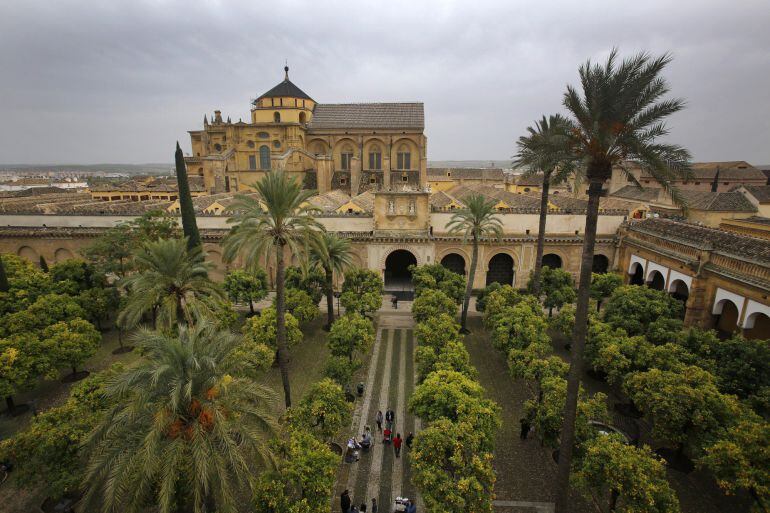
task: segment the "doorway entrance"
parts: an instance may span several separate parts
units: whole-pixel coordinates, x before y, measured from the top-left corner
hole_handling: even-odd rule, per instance
[[[384,283],[386,292],[392,295],[396,295],[400,299],[411,299],[413,296],[412,274],[408,267],[412,265],[417,265],[417,259],[409,250],[395,250],[386,257],[384,276]]]

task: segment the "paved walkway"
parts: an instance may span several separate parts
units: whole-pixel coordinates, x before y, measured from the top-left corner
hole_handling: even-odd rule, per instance
[[[418,501],[418,511],[422,511],[422,505],[410,480],[409,451],[404,443],[399,459],[395,457],[392,445],[382,443],[382,434],[377,431],[375,417],[378,410],[384,413],[389,408],[395,411],[395,431],[405,439],[409,432],[418,432],[420,420],[407,413],[407,402],[414,388],[415,381],[413,321],[410,312],[399,309],[399,311],[381,311],[376,341],[372,350],[371,361],[366,380],[366,387],[363,399],[357,406],[353,422],[354,431],[359,438],[367,424],[371,427],[375,444],[369,451],[362,452],[360,461],[350,464],[346,486],[340,486],[349,490],[355,504],[367,503],[367,509],[371,509],[371,498],[376,498],[381,512],[388,513],[392,511],[397,496],[413,498]],[[335,501],[335,511],[339,510],[338,496]]]

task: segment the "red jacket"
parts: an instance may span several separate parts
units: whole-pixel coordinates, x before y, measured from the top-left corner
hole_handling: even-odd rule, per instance
[[[393,439],[393,443],[395,448],[400,448],[402,444],[402,439],[401,437],[397,437]]]

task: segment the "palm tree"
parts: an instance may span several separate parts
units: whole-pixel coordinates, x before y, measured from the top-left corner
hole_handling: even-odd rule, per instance
[[[561,183],[572,173],[574,160],[568,150],[567,140],[572,127],[570,121],[560,115],[555,114],[536,122],[534,127],[527,127],[529,135],[520,137],[517,143],[518,151],[513,164],[517,167],[523,167],[527,169],[523,176],[529,176],[542,173],[543,177],[535,268],[532,276],[533,294],[538,298],[540,294],[540,283],[548,207],[548,201],[550,185]]]
[[[134,327],[146,312],[157,313],[157,319],[163,327],[170,328],[181,322],[191,324],[204,315],[210,313],[209,298],[221,299],[225,297],[221,289],[208,278],[209,263],[204,263],[199,246],[188,250],[185,239],[159,239],[158,241],[145,243],[135,254],[135,262],[139,270],[124,280],[124,285],[129,292],[126,304],[118,317],[118,323],[125,327]]]
[[[572,115],[574,127],[570,139],[570,150],[581,163],[588,186],[588,205],[574,328],[572,339],[573,354],[569,374],[563,425],[560,440],[556,508],[559,513],[568,511],[569,475],[575,437],[575,423],[578,393],[583,365],[583,353],[586,336],[591,276],[600,197],[603,185],[611,176],[613,168],[618,168],[634,181],[624,164],[629,161],[636,163],[654,177],[676,202],[681,202],[681,196],[671,185],[672,178],[685,178],[689,176],[689,152],[681,146],[655,141],[669,133],[664,119],[685,107],[681,99],[662,99],[670,90],[661,73],[671,59],[668,54],[653,59],[649,54],[642,53],[618,63],[617,51],[613,50],[604,65],[594,64],[589,61],[579,68],[583,94],[569,85],[564,96],[563,104]]]
[[[472,255],[463,303],[461,319],[461,328],[463,332],[467,332],[466,324],[469,305],[478,259],[478,246],[481,239],[492,236],[498,239],[502,237],[502,222],[495,214],[495,200],[486,200],[484,196],[477,194],[473,194],[463,200],[465,208],[454,214],[447,224],[450,235],[462,234],[464,242],[471,240],[472,244]]]
[[[301,185],[281,171],[269,171],[263,179],[251,186],[257,193],[257,197],[239,196],[232,206],[234,214],[228,221],[235,223],[224,244],[224,260],[231,261],[240,254],[248,268],[257,266],[260,258],[274,253],[276,264],[276,275],[275,279],[276,293],[277,334],[278,362],[282,379],[286,407],[291,407],[291,399],[288,369],[288,348],[286,342],[285,311],[285,274],[284,253],[287,249],[291,254],[300,255],[305,254],[323,228],[313,217],[313,210],[306,202],[313,195],[313,191],[302,189]]]
[[[276,429],[274,409],[276,393],[244,376],[241,361],[234,354],[242,341],[230,332],[218,331],[206,320],[192,326],[180,326],[178,337],[141,328],[133,339],[147,353],[144,360],[107,384],[105,393],[114,406],[89,436],[86,445],[90,458],[84,478],[86,511],[145,511],[149,504],[156,504],[159,512],[237,511],[241,496],[248,493],[249,481],[256,469],[272,466],[275,462],[269,443]]]
[[[324,329],[329,330],[334,320],[333,291],[333,279],[334,273],[341,274],[353,266],[351,244],[349,239],[339,237],[335,234],[324,231],[311,251],[311,259],[325,271],[326,285],[327,309],[327,324]]]

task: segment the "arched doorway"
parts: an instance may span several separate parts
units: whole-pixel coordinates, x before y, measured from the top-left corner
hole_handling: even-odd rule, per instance
[[[74,256],[71,251],[65,248],[60,248],[55,251],[54,257],[54,261],[57,263],[74,258]]]
[[[633,264],[631,273],[629,273],[631,276],[629,283],[632,285],[639,285],[639,286],[644,284],[644,270],[641,264],[637,262]]]
[[[486,286],[494,282],[499,283],[502,285],[513,285],[514,273],[514,262],[512,257],[504,253],[500,253],[495,255],[490,259],[487,272],[486,281]]]
[[[609,267],[609,259],[604,255],[598,254],[593,256],[593,260],[592,271],[594,273],[603,274],[607,272]]]
[[[562,260],[560,256],[556,254],[550,253],[543,256],[542,261],[542,266],[547,266],[552,269],[558,269],[562,267]]]
[[[460,255],[456,253],[450,253],[443,257],[441,261],[441,265],[451,271],[463,276],[465,276],[466,272],[465,266],[465,262],[464,258]]]
[[[664,290],[665,284],[665,279],[661,272],[654,270],[650,275],[650,279],[648,280],[648,284],[649,288],[656,290]]]
[[[35,250],[28,246],[21,246],[17,252],[17,255],[33,263],[38,264],[39,262],[39,258],[38,254]]]
[[[760,312],[754,312],[745,321],[744,337],[748,339],[758,339],[763,340],[770,339],[770,316]]]
[[[385,289],[390,292],[399,291],[412,291],[413,287],[411,280],[412,275],[408,268],[412,265],[417,265],[417,258],[408,250],[399,249],[392,252],[388,255],[385,262],[384,279]]]
[[[726,338],[730,338],[736,329],[739,316],[738,307],[730,300],[725,299],[721,301],[721,308],[717,310],[716,329],[721,337]]]
[[[676,299],[681,301],[686,302],[689,297],[689,290],[687,285],[684,281],[680,280],[674,280],[672,284],[669,287],[672,296]]]

